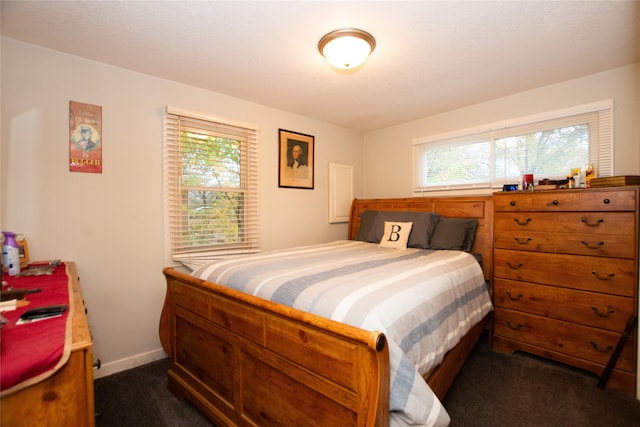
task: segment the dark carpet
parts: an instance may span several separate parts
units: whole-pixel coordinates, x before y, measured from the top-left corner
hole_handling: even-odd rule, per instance
[[[209,427],[214,426],[200,412],[186,401],[180,401],[169,392],[167,379],[168,359],[164,359],[149,364],[95,380],[94,385],[96,420],[96,427]]]
[[[596,388],[598,378],[593,374],[522,353],[507,355],[492,350],[487,338],[483,337],[464,366],[443,403],[452,418],[451,427],[470,426],[476,427],[491,426],[533,426],[538,427],[593,426],[640,427],[640,402],[630,395],[616,390]],[[96,427],[186,427],[213,426],[189,402],[177,400],[167,389],[167,376],[168,360],[165,359],[107,377],[95,380]]]
[[[468,426],[508,426],[563,427],[567,426],[596,427],[612,426],[621,427],[640,427],[640,401],[630,394],[611,389],[599,389],[597,385],[599,378],[594,374],[529,354],[518,352],[511,355],[493,351],[487,338],[483,337],[461,370],[443,403],[452,418],[451,427]]]

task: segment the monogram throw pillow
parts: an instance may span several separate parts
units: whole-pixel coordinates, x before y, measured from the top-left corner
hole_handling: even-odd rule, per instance
[[[384,233],[379,245],[380,247],[406,250],[409,237],[413,223],[411,222],[395,222],[385,221],[384,226]]]

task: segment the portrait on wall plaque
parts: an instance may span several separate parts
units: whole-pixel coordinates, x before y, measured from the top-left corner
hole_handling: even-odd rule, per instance
[[[102,173],[102,107],[99,106],[70,101],[69,108],[69,170],[73,172]]]
[[[299,133],[281,129],[279,129],[279,187],[310,189],[314,189],[314,136]]]

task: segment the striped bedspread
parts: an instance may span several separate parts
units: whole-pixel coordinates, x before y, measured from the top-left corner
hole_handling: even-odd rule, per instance
[[[203,279],[367,330],[384,332],[389,342],[391,377],[390,426],[414,425],[431,426],[447,425],[451,419],[421,376],[441,362],[446,352],[455,346],[464,335],[492,309],[491,303],[480,266],[472,255],[458,251],[437,251],[414,249],[403,251],[381,248],[375,244],[357,241],[342,240],[325,244],[306,246],[238,258],[221,260],[196,269],[192,274]]]

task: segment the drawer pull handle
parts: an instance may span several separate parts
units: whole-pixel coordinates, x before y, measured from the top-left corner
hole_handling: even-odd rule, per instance
[[[522,245],[527,244],[533,239],[528,237],[526,239],[524,238],[514,237],[514,238],[517,243]]]
[[[601,317],[606,318],[610,317],[615,311],[613,308],[609,307],[608,311],[606,313],[604,312],[600,312],[600,311],[597,307],[593,306],[591,307],[595,314]]]
[[[514,201],[510,201],[510,206],[515,206],[516,204],[516,202]]]
[[[517,301],[523,297],[523,294],[519,294],[515,297],[513,297],[511,293],[507,289],[506,293],[511,300],[516,301]]]
[[[515,326],[512,325],[509,320],[506,320],[506,323],[509,328],[513,330],[518,331],[521,327],[522,329],[523,324],[519,323]]]
[[[590,343],[595,350],[602,353],[606,353],[612,350],[613,348],[614,347],[610,345],[605,348],[604,349],[599,347],[598,344],[593,341],[590,342]]]
[[[609,273],[605,275],[600,275],[599,271],[593,270],[592,273],[598,280],[610,280],[616,275],[613,273]]]
[[[599,219],[595,222],[589,222],[588,218],[584,217],[583,216],[582,221],[586,226],[592,227],[596,227],[600,225],[600,224],[604,222],[604,219]]]
[[[597,249],[605,244],[604,243],[602,240],[595,245],[590,244],[588,241],[584,241],[584,240],[580,242],[588,249]]]
[[[610,204],[610,199],[607,198],[603,200],[603,203],[606,204]]]
[[[557,200],[553,200],[552,203],[553,205],[557,206],[559,203],[560,202],[556,199]]]
[[[520,219],[518,218],[514,218],[514,220],[518,225],[523,226],[527,225],[531,220],[531,218],[527,218],[524,222],[520,221]]]
[[[517,270],[523,267],[523,265],[524,264],[520,263],[516,265],[511,264],[510,260],[505,263],[507,264],[509,268],[516,270]]]

